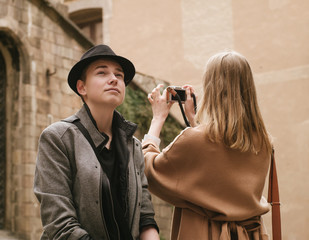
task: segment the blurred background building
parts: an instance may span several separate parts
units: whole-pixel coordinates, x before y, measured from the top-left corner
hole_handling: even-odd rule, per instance
[[[83,52],[95,44],[103,43],[111,46],[117,54],[126,56],[134,63],[137,71],[133,84],[145,92],[149,91],[159,82],[174,85],[192,84],[200,96],[202,85],[201,81],[208,58],[216,52],[228,49],[236,50],[245,56],[251,65],[255,78],[260,106],[267,128],[274,137],[281,202],[283,240],[302,240],[309,239],[309,193],[308,189],[309,183],[309,66],[309,1],[301,0],[262,0],[258,1],[232,0],[100,0],[0,0],[0,213],[0,233],[13,236],[17,239],[38,240],[42,230],[39,214],[39,206],[32,189],[38,139],[42,130],[51,123],[73,114],[82,104],[67,85],[66,79],[69,70],[80,57]],[[172,207],[154,196],[153,198],[162,239],[169,239],[170,226]],[[179,122],[183,121],[176,106],[172,110],[172,114]],[[271,229],[270,213],[265,216],[265,223],[270,233]]]

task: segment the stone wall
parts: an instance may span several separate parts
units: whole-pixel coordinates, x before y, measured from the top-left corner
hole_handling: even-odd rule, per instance
[[[67,87],[66,77],[70,68],[80,57],[82,52],[93,44],[82,36],[78,30],[57,11],[55,7],[46,1],[2,0],[0,4],[0,50],[5,60],[7,73],[6,80],[6,111],[7,115],[6,134],[7,138],[6,145],[6,177],[5,196],[6,200],[5,213],[5,229],[13,233],[21,239],[29,239],[38,240],[42,230],[39,214],[39,205],[33,193],[33,182],[38,138],[42,130],[52,122],[70,115],[80,107],[80,99]]]
[[[93,44],[78,31],[62,13],[66,10],[60,5],[54,5],[47,1],[23,0],[0,0],[0,50],[5,59],[7,75],[6,79],[6,111],[7,115],[6,134],[6,176],[5,197],[6,201],[5,210],[5,230],[12,233],[20,239],[29,240],[36,240],[40,238],[42,227],[39,212],[39,205],[33,193],[33,185],[38,139],[43,129],[53,122],[71,115],[78,110],[81,105],[81,101],[69,88],[66,80],[68,72],[84,51]],[[172,207],[154,197],[155,208],[157,213],[156,218],[161,229],[161,236],[168,240]],[[158,82],[154,79],[138,73],[135,80],[137,84],[148,81],[153,82],[153,87]]]

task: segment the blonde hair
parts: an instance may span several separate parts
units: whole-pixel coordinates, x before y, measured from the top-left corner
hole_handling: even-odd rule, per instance
[[[269,153],[271,152],[271,146],[270,139],[267,132],[258,106],[255,87],[251,69],[245,57],[238,53],[233,51],[229,51],[216,54],[210,58],[207,64],[205,74],[203,80],[203,96],[199,105],[196,120],[202,124],[206,124],[207,135],[212,142],[222,142],[227,146],[233,149],[237,149],[243,152],[250,150],[255,153],[259,152],[264,145]],[[257,137],[257,141],[253,140]]]

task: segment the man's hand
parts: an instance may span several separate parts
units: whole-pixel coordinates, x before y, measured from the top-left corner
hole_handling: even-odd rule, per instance
[[[140,240],[160,240],[160,239],[159,235],[157,231],[154,227],[151,226],[143,228],[141,233],[140,234]]]

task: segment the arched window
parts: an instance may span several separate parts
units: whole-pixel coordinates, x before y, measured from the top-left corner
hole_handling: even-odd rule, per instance
[[[69,14],[69,18],[79,27],[80,27],[83,33],[88,37],[95,43],[98,44],[102,43],[103,39],[103,33],[102,35],[103,29],[102,22],[103,24],[102,9],[100,8],[93,8],[89,9],[85,9],[73,12]]]

